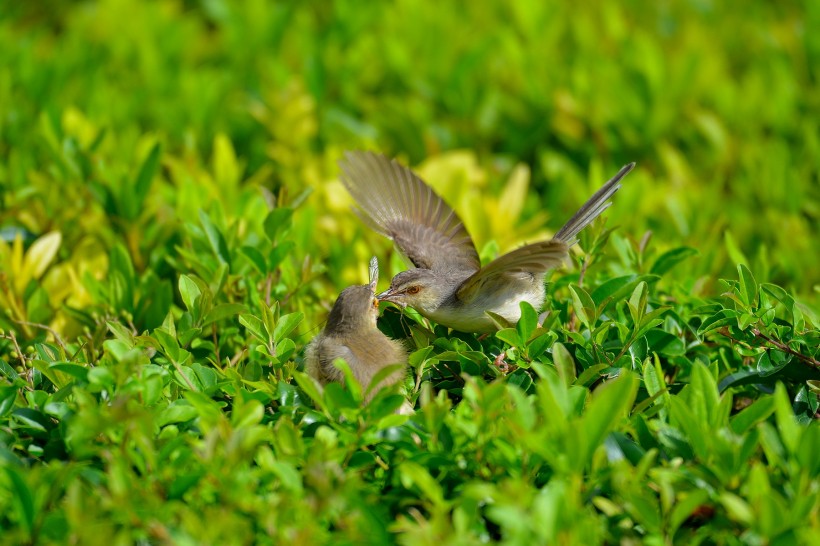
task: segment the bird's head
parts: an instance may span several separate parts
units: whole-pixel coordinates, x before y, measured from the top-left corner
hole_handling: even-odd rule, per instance
[[[365,285],[351,286],[341,292],[329,314],[325,331],[332,334],[337,334],[365,329],[375,328],[379,312],[377,300],[374,293],[375,283]]]
[[[432,271],[427,269],[417,268],[398,273],[391,281],[390,288],[376,296],[378,300],[392,302],[402,307],[409,306],[423,313],[427,311],[433,311],[439,307],[447,297],[446,289],[448,284]]]

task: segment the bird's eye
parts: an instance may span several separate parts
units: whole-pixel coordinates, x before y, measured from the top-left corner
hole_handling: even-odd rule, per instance
[[[407,294],[411,294],[412,295],[416,294],[420,291],[420,287],[418,286],[410,286],[406,291]]]

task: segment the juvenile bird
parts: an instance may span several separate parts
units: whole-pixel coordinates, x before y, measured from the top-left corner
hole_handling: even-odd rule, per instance
[[[495,331],[496,325],[486,312],[491,311],[513,324],[520,318],[519,302],[527,301],[538,311],[545,300],[544,279],[546,272],[564,262],[579,232],[608,208],[612,196],[620,187],[620,181],[636,165],[632,163],[625,166],[590,198],[550,240],[526,245],[501,256],[482,267],[473,241],[457,214],[422,180],[408,168],[380,154],[367,151],[347,152],[341,163],[341,180],[360,207],[359,216],[375,230],[390,238],[416,268],[395,275],[388,290],[377,295],[377,299],[412,307],[425,317],[455,330],[480,333]]]
[[[367,392],[375,375],[387,366],[407,363],[407,352],[400,342],[389,338],[375,327],[379,311],[375,291],[378,275],[378,266],[375,256],[370,263],[370,281],[368,285],[352,286],[343,290],[332,307],[324,330],[310,342],[306,350],[306,368],[308,373],[323,385],[333,382],[343,382],[343,373],[333,365],[334,360],[341,359],[347,362],[354,376],[362,386],[363,391]],[[365,396],[365,402],[369,401],[378,389],[401,382],[406,374],[403,366],[385,378]],[[405,404],[404,413],[409,406]]]

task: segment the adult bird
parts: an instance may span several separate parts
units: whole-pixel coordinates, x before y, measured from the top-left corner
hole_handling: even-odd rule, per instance
[[[359,206],[359,216],[375,230],[390,238],[416,268],[395,275],[388,290],[375,296],[380,300],[411,307],[430,320],[459,331],[485,333],[498,328],[488,311],[514,324],[520,317],[520,301],[527,301],[538,311],[545,299],[544,277],[547,271],[564,262],[579,232],[611,205],[610,198],[620,187],[620,180],[633,169],[634,162],[625,166],[590,198],[550,240],[525,245],[499,257],[482,267],[474,243],[458,215],[420,178],[408,168],[380,154],[368,151],[347,152],[339,164],[342,172],[341,180]]]

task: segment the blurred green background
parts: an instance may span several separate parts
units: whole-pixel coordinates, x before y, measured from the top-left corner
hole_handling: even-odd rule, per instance
[[[234,242],[249,244],[272,203],[295,206],[292,255],[283,266],[287,283],[302,282],[298,307],[325,306],[344,285],[363,279],[369,254],[388,255],[390,243],[367,231],[349,211],[350,202],[338,182],[335,162],[347,148],[373,147],[415,165],[460,212],[488,254],[555,231],[597,186],[628,161],[639,162],[607,216],[621,238],[640,240],[649,229],[656,252],[679,246],[695,247],[700,255],[678,273],[681,286],[696,294],[720,294],[719,277],[734,277],[735,262],[747,263],[759,281],[781,283],[811,305],[820,299],[820,88],[820,3],[797,1],[732,3],[690,0],[600,3],[518,1],[468,2],[265,2],[113,0],[74,2],[0,2],[0,227],[5,241],[1,263],[8,276],[15,274],[13,240],[20,233],[25,247],[49,232],[62,234],[48,268],[30,267],[29,276],[45,275],[46,295],[59,328],[61,302],[81,309],[95,299],[83,278],[104,278],[113,244],[123,241],[138,272],[149,270],[176,283],[174,261],[203,208]],[[160,143],[157,175],[140,184],[139,173]],[[18,286],[20,305],[33,297]]]
[[[817,534],[819,458],[816,307],[820,299],[820,1],[712,2],[708,0],[377,2],[175,0],[0,1],[0,525],[3,544],[181,544],[320,543],[483,544],[499,538],[519,544],[801,544]],[[555,232],[599,186],[629,160],[638,162],[606,216],[581,236],[584,267],[552,276],[543,331],[531,310],[518,326],[483,340],[415,323],[411,317],[386,308],[379,327],[409,344],[408,392],[420,410],[406,425],[387,397],[366,407],[337,384],[321,395],[300,371],[304,346],[322,326],[337,293],[348,284],[365,281],[370,255],[380,257],[382,282],[403,267],[388,241],[366,228],[352,212],[335,163],[346,149],[378,149],[415,167],[462,216],[484,258]]]

